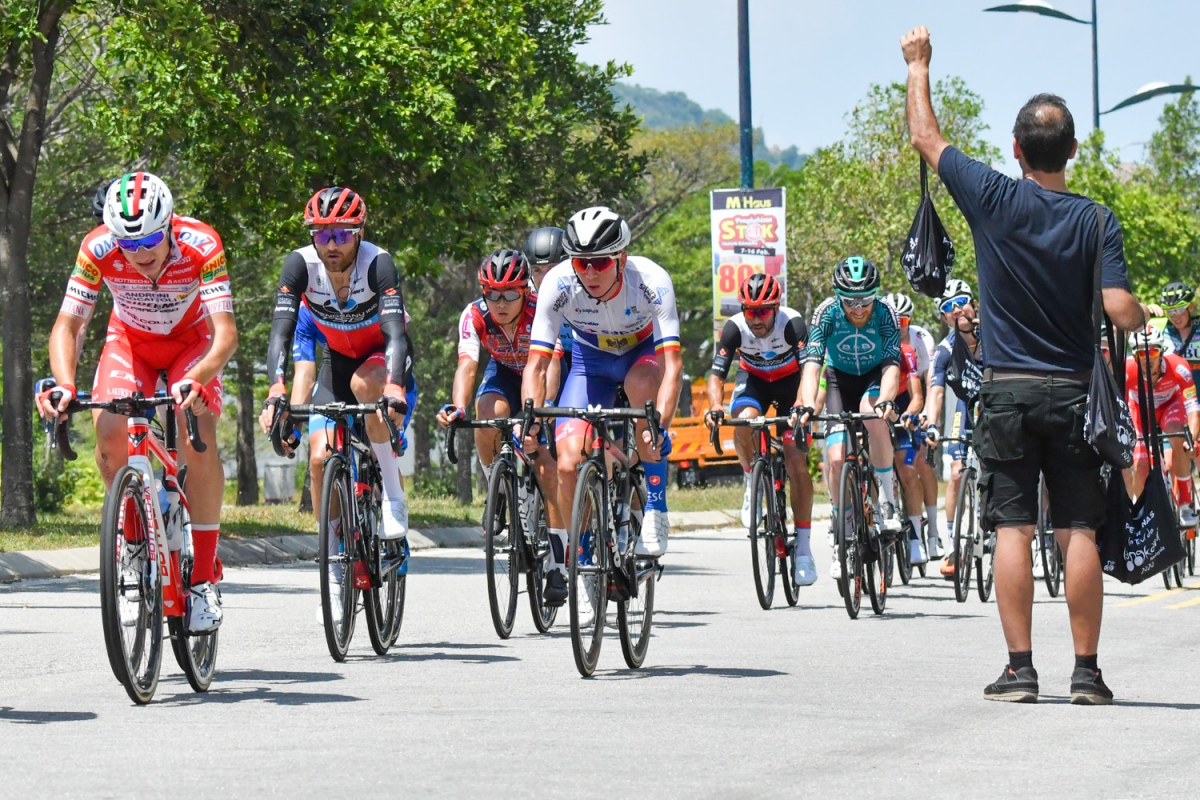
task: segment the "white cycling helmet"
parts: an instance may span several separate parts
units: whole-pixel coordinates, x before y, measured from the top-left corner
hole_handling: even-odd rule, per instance
[[[1145,330],[1131,334],[1130,339],[1130,346],[1135,351],[1140,351],[1147,347],[1156,348],[1163,352],[1169,352],[1170,350],[1165,334],[1162,329],[1154,325],[1148,325]]]
[[[631,232],[627,223],[619,214],[607,207],[599,206],[581,210],[572,216],[565,227],[562,243],[563,248],[568,256],[580,256],[584,257],[614,255],[623,251],[628,247],[631,239]]]
[[[911,299],[905,295],[900,293],[887,294],[884,298],[885,302],[892,306],[898,315],[902,317],[911,317],[914,310],[914,305]]]
[[[947,281],[945,290],[938,299],[939,304],[956,297],[965,296],[970,300],[974,300],[973,291],[966,281],[959,279],[951,279]]]
[[[141,171],[126,174],[112,183],[107,192],[103,215],[104,223],[116,238],[131,239],[144,237],[170,227],[174,209],[173,196],[165,183],[158,177],[150,173]]]

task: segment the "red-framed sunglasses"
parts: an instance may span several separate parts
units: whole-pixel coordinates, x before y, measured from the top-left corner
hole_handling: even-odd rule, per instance
[[[607,256],[581,257],[571,257],[571,264],[576,272],[583,273],[590,269],[598,273],[602,273],[606,272],[617,264],[618,257],[609,255]]]
[[[766,306],[764,307],[743,307],[743,312],[748,319],[767,319],[778,310],[776,306]]]

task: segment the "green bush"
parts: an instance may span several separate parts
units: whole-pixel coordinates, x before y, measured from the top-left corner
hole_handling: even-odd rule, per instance
[[[457,467],[448,463],[437,465],[432,465],[428,468],[419,472],[415,475],[414,486],[415,493],[425,497],[451,497],[457,495]]]
[[[34,493],[35,507],[38,512],[53,513],[61,511],[69,497],[74,494],[75,486],[79,476],[77,471],[73,470],[69,462],[47,456],[40,447],[34,458]]]

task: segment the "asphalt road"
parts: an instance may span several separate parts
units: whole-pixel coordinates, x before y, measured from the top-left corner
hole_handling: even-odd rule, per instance
[[[893,592],[886,615],[849,620],[825,571],[824,535],[815,536],[823,578],[803,593],[801,607],[761,611],[755,598],[744,534],[729,530],[673,536],[646,667],[627,671],[615,635],[606,641],[596,678],[584,681],[575,671],[564,621],[547,636],[536,635],[523,607],[513,639],[498,641],[489,620],[481,551],[437,551],[415,557],[401,642],[388,657],[375,657],[361,623],[346,664],[331,661],[315,618],[317,573],[313,565],[227,570],[219,675],[207,695],[192,693],[168,654],[155,703],[135,708],[113,678],[106,662],[94,577],[0,586],[0,795],[107,797],[201,792],[206,796],[347,796],[366,789],[400,796],[695,797],[1074,797],[1195,796],[1200,789],[1195,766],[1200,716],[1200,577],[1187,589],[1164,595],[1161,579],[1135,589],[1110,584],[1100,662],[1119,705],[1079,708],[1066,702],[1072,661],[1065,604],[1038,588],[1034,659],[1041,675],[1042,702],[1034,707],[985,702],[981,687],[999,674],[1005,655],[994,602],[957,604],[949,584],[930,578]]]

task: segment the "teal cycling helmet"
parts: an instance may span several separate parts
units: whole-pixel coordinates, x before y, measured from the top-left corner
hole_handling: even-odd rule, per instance
[[[860,256],[852,256],[842,261],[835,267],[833,275],[833,287],[836,294],[843,296],[863,296],[877,293],[880,286],[880,277],[878,269],[870,260]]]

